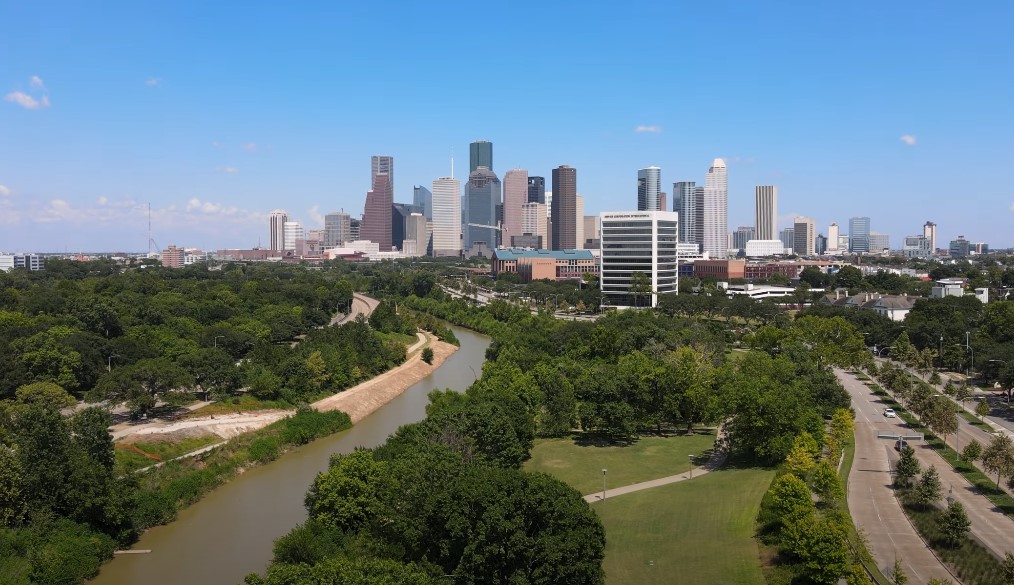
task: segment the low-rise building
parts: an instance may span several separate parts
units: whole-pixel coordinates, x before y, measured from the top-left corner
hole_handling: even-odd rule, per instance
[[[34,272],[45,269],[45,257],[37,254],[0,254],[0,271],[6,272],[16,268],[24,268]]]
[[[871,310],[896,322],[903,321],[914,306],[917,298],[904,295],[883,295],[879,293],[872,293],[868,292],[850,296],[839,290],[833,293],[824,295],[817,303],[823,305],[867,310]]]
[[[542,279],[557,280],[579,279],[585,274],[599,275],[599,262],[591,250],[549,250],[545,249],[533,250],[513,248],[493,250],[491,261],[491,273],[494,278],[503,273],[516,273],[522,282],[529,282]]]

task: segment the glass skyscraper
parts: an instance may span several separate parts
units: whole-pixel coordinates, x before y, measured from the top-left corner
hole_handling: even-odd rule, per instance
[[[849,252],[860,253],[870,252],[870,217],[854,217],[849,219]]]

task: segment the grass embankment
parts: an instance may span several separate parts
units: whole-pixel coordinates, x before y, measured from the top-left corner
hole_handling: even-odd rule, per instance
[[[261,410],[293,410],[294,405],[284,400],[261,400],[250,394],[244,393],[237,396],[232,396],[221,400],[187,413],[183,418],[200,418],[215,415],[231,414]]]
[[[607,543],[604,567],[608,584],[633,583],[650,585],[677,582],[691,584],[733,583],[764,585],[764,581],[758,561],[759,551],[754,537],[754,525],[762,497],[771,482],[774,472],[766,469],[722,469],[690,480],[615,497],[593,505],[606,530]],[[552,474],[586,494],[602,490],[602,467],[607,469],[607,489],[687,472],[689,468],[689,455],[707,454],[716,439],[712,433],[687,436],[645,437],[630,445],[621,446],[600,443],[580,437],[538,441],[524,469]]]
[[[201,498],[205,494],[233,477],[246,468],[271,461],[290,448],[352,427],[348,416],[341,411],[321,412],[302,408],[293,416],[276,422],[264,428],[241,435],[201,457],[170,462],[137,478],[140,491],[134,513],[137,527],[148,527],[172,521],[179,510]]]
[[[530,460],[523,465],[526,471],[540,471],[553,475],[586,495],[602,490],[602,468],[607,469],[606,476],[607,489],[614,488],[686,472],[690,465],[689,454],[700,455],[713,448],[715,437],[713,432],[685,436],[665,437],[645,436],[632,444],[623,446],[598,440],[578,434],[572,438],[543,440],[537,441]]]
[[[120,476],[128,474],[145,467],[172,459],[223,440],[216,435],[206,435],[204,436],[183,438],[175,441],[158,441],[146,442],[118,443],[115,455],[116,474]],[[148,454],[146,457],[142,452]]]

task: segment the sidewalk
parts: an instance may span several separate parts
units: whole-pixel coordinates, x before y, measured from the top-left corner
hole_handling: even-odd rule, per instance
[[[584,496],[585,502],[592,503],[613,497],[692,479],[706,474],[719,468],[724,464],[728,454],[726,450],[716,447],[708,461],[700,467],[692,468],[688,472],[638,483],[598,492]]]

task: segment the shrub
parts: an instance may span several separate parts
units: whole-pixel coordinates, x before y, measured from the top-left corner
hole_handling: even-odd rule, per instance
[[[434,354],[433,350],[429,347],[425,347],[422,351],[422,355],[421,356],[423,361],[428,364],[433,364]]]

